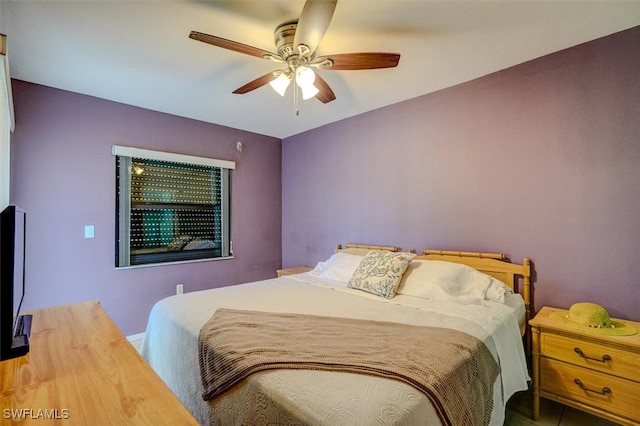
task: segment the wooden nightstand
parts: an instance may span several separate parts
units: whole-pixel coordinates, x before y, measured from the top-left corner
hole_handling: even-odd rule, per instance
[[[629,336],[609,336],[581,330],[555,321],[549,318],[549,314],[556,311],[567,312],[559,309],[544,307],[530,322],[532,335],[533,399],[533,419],[537,420],[539,416],[539,398],[544,397],[624,425],[640,425],[640,334]],[[640,331],[640,322],[624,321],[635,328]]]
[[[312,267],[306,266],[297,266],[299,267],[295,267],[280,269],[277,270],[277,276],[280,277],[288,275],[297,274],[307,272],[313,269]]]

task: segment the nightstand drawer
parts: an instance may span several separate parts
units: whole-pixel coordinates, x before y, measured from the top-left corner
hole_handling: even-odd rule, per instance
[[[542,357],[540,361],[541,372],[540,381],[540,389],[543,396],[548,392],[560,397],[579,402],[612,413],[635,420],[639,420],[640,394],[640,384],[617,377],[611,376],[562,362]]]
[[[545,333],[541,337],[541,355],[564,361],[576,365],[626,378],[640,382],[640,354],[633,353],[601,344],[586,341],[563,336]]]

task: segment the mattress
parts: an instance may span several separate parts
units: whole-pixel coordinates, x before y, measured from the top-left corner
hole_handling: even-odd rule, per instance
[[[198,336],[200,329],[218,308],[242,309],[270,312],[296,313],[360,319],[374,319],[415,325],[445,327],[465,332],[483,341],[499,364],[501,372],[493,386],[494,399],[491,425],[503,425],[506,401],[516,392],[527,389],[528,375],[519,325],[524,319],[523,301],[518,294],[509,294],[504,304],[487,301],[481,305],[458,304],[451,302],[437,302],[401,295],[386,299],[357,290],[347,288],[344,284],[305,273],[251,283],[171,296],[158,302],[151,311],[141,350],[142,355],[201,424],[253,424],[260,423],[334,425],[400,425],[439,424],[439,420],[428,398],[412,386],[392,379],[350,373],[303,370],[272,370],[254,374],[212,401],[204,401],[198,361]]]

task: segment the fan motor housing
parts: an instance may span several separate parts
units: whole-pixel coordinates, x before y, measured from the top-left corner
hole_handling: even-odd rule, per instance
[[[286,61],[288,57],[294,54],[293,44],[298,21],[297,19],[280,24],[274,32],[274,36],[277,53]]]

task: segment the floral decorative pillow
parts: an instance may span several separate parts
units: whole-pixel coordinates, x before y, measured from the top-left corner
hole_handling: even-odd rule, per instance
[[[366,254],[351,277],[348,283],[348,287],[368,292],[386,298],[392,298],[395,294],[401,279],[410,262],[416,255],[412,253],[400,252],[394,252],[379,250],[374,250]]]

